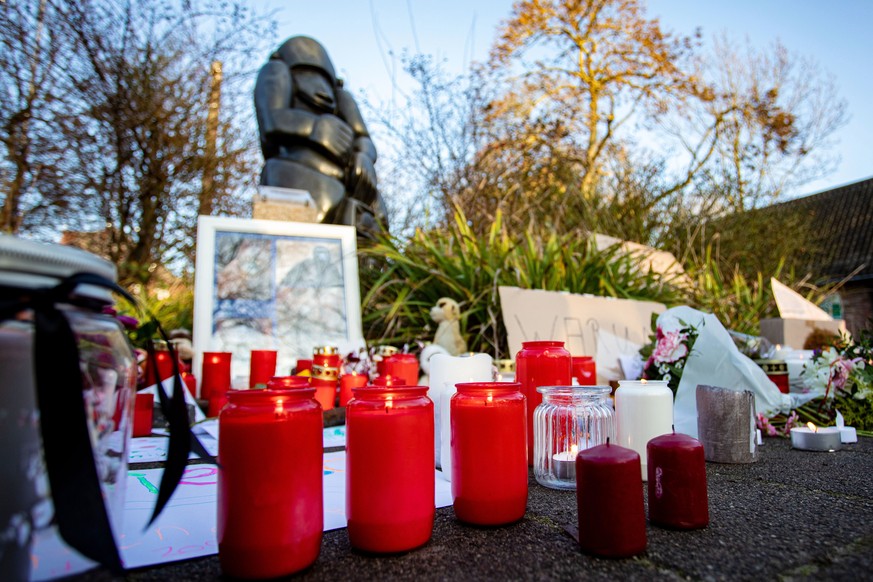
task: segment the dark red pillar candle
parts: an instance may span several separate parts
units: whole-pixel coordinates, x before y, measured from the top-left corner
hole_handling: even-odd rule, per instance
[[[250,373],[249,386],[252,388],[259,386],[263,388],[276,373],[277,354],[277,350],[252,350],[250,356]]]
[[[202,399],[207,400],[211,399],[214,395],[223,395],[231,386],[231,361],[232,353],[228,352],[204,352],[203,357],[200,394]]]
[[[154,394],[137,393],[135,397],[135,406],[133,428],[132,436],[135,437],[149,436],[152,431],[154,404]]]
[[[649,519],[653,524],[678,529],[694,529],[706,527],[709,522],[708,501],[704,449],[701,442],[687,435],[673,433],[659,436],[650,440],[647,445],[648,467],[648,497]]]
[[[384,362],[383,367],[383,371],[384,375],[397,378],[398,383],[411,386],[419,385],[419,363],[417,359],[414,355],[406,353],[398,353],[387,357]]]
[[[434,420],[433,404],[426,396],[427,386],[370,386],[353,389],[354,397],[348,404],[346,415],[347,434],[346,509],[350,542],[354,548],[370,552],[391,553],[410,550],[426,543],[431,537],[435,512]]]
[[[525,397],[520,391],[521,385],[517,383],[488,383],[459,383],[450,403],[451,414],[452,470],[451,482],[454,512],[458,520],[479,525],[500,525],[514,522],[524,517],[528,493],[527,438]]]
[[[221,567],[226,575],[242,578],[274,578],[302,570],[313,563],[319,555],[323,526],[323,473],[322,412],[310,387],[296,389],[232,390],[228,392],[228,403],[219,416],[220,435],[218,456],[219,466],[217,496],[217,536]]]
[[[647,546],[646,526],[640,456],[631,449],[608,443],[579,452],[576,467],[579,543],[584,552],[606,557],[629,557],[643,552]]]
[[[359,374],[354,372],[341,375],[340,378],[340,386],[339,405],[344,408],[353,395],[352,389],[366,386],[369,380],[367,374]]]
[[[522,343],[522,348],[516,356],[516,381],[522,385],[522,392],[527,400],[527,427],[533,427],[533,412],[542,401],[542,394],[536,390],[541,386],[565,386],[571,384],[571,354],[563,347],[565,343],[558,341],[530,341]],[[532,466],[534,448],[533,443],[534,431],[529,429],[527,449],[528,464]]]
[[[574,356],[571,358],[572,366],[572,375],[580,385],[586,386],[587,385],[592,386],[597,384],[596,367],[596,363],[593,357],[589,356]]]

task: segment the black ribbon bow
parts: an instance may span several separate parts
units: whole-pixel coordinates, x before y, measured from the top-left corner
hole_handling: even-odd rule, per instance
[[[32,310],[34,317],[34,371],[44,456],[51,489],[57,527],[62,538],[81,554],[119,573],[123,568],[103,498],[89,434],[76,336],[59,305],[68,303],[75,288],[82,284],[98,286],[118,293],[141,311],[145,311],[131,295],[113,281],[92,273],[78,273],[65,279],[54,288],[22,289],[16,298],[0,297],[0,322],[14,318],[23,311]],[[159,334],[168,344],[174,372],[173,397],[168,397],[160,380],[156,386],[162,412],[169,424],[170,433],[167,459],[150,525],[159,516],[180,481],[192,449],[201,457],[214,461],[190,430],[186,403],[174,348],[156,318],[149,314]],[[149,356],[155,361],[154,352],[150,345]]]

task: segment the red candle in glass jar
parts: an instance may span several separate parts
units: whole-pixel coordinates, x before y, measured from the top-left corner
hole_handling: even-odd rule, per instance
[[[386,357],[383,365],[383,375],[395,377],[399,384],[413,386],[418,385],[419,375],[419,363],[417,359],[414,355],[406,353],[397,353]]]
[[[589,356],[571,356],[572,375],[580,385],[584,386],[588,385],[592,386],[597,384],[596,369],[596,363],[593,357]]]
[[[376,347],[374,358],[376,365],[377,376],[381,376],[385,374],[384,365],[387,358],[399,352],[397,347],[387,345]],[[413,384],[417,384],[417,380],[416,382]]]
[[[316,389],[315,398],[321,405],[324,410],[330,410],[334,408],[336,404],[337,392],[338,383],[336,379],[331,379],[312,377],[309,384]]]
[[[227,575],[243,578],[271,578],[287,575],[306,568],[317,559],[320,549],[323,526],[323,471],[322,412],[310,387],[293,389],[233,390],[228,392],[228,406],[223,409],[219,419],[219,464],[217,496],[217,536],[221,568]]]
[[[265,386],[275,374],[276,370],[277,354],[277,350],[252,350],[250,356],[250,373],[249,386],[253,388],[260,385]]]
[[[310,378],[301,376],[273,376],[266,386],[269,389],[277,390],[282,389],[289,389],[310,388]]]
[[[154,352],[154,360],[151,354],[147,355],[145,361],[146,365],[145,378],[145,387],[154,385],[160,380],[165,380],[173,376],[173,368],[172,359],[169,351],[157,349]]]
[[[203,357],[200,394],[201,394],[201,399],[208,400],[214,395],[221,395],[231,388],[231,361],[232,353],[228,352],[204,352]]]
[[[296,375],[300,375],[306,372],[311,373],[313,362],[311,359],[298,359],[294,370]]]
[[[366,386],[368,382],[368,376],[364,374],[359,374],[355,372],[340,375],[340,385],[339,406],[344,407],[353,396],[352,389]]]
[[[484,383],[459,383],[450,403],[452,479],[451,483],[455,516],[462,521],[479,525],[500,525],[514,522],[524,517],[528,493],[527,438],[525,397],[520,391],[520,383]]]
[[[648,467],[648,499],[649,519],[653,524],[678,529],[694,529],[706,527],[709,523],[708,502],[704,449],[701,442],[687,435],[673,433],[659,436],[650,440],[647,445]]]
[[[181,374],[182,379],[192,398],[196,398],[197,392],[197,384],[195,376],[189,372],[184,372],[184,370]]]
[[[313,354],[312,365],[333,368],[339,368],[341,364],[341,359],[338,347],[334,346],[318,346],[313,349]]]
[[[373,386],[353,389],[354,397],[348,404],[346,415],[347,434],[346,509],[350,542],[354,548],[370,552],[389,553],[411,550],[426,543],[431,537],[435,513],[434,405],[426,396],[427,386]]]
[[[149,436],[152,431],[154,406],[154,394],[137,393],[135,399],[135,406],[133,428],[132,436],[135,437]]]
[[[584,552],[606,557],[629,557],[643,552],[647,546],[646,527],[640,455],[631,449],[612,444],[608,443],[582,451],[577,455],[576,467],[579,543]]]
[[[780,392],[787,394],[790,392],[790,380],[787,363],[783,360],[770,359],[772,360],[756,360],[759,366],[763,369],[770,380],[776,385]]]
[[[397,386],[402,385],[399,379],[393,377],[389,375],[385,375],[383,376],[379,376],[373,380],[373,386]]]
[[[207,418],[214,418],[218,417],[220,412],[228,402],[227,393],[224,393],[211,396],[208,401],[207,410]]]
[[[533,412],[542,401],[542,394],[536,390],[541,386],[563,386],[571,384],[571,355],[563,346],[563,342],[557,341],[530,341],[522,343],[522,348],[516,356],[516,381],[522,385],[522,392],[527,400],[527,427],[533,427]],[[528,464],[532,466],[534,448],[533,444],[534,430],[528,430],[528,441],[527,448]]]

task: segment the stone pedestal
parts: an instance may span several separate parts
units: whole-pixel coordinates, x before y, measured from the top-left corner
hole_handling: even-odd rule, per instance
[[[282,188],[267,186],[258,186],[258,193],[254,197],[252,203],[253,208],[252,217],[258,219],[315,223],[317,216],[317,211],[309,192],[302,190]]]

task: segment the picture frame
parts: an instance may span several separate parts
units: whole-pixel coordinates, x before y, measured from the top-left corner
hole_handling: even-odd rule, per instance
[[[231,352],[231,375],[233,388],[248,388],[251,350],[277,350],[277,375],[289,375],[299,359],[311,359],[315,346],[335,345],[342,355],[365,347],[362,329],[356,241],[356,228],[349,226],[225,217],[199,216],[196,244],[194,320],[192,371],[199,377],[204,352]]]

